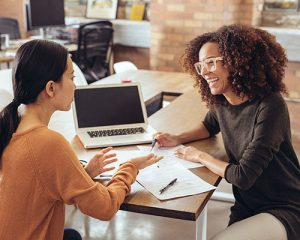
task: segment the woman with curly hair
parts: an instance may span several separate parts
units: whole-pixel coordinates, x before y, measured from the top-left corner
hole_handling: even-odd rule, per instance
[[[213,172],[224,178],[232,184],[235,203],[231,210],[229,225],[226,229],[215,236],[213,240],[228,239],[264,239],[281,240],[286,239],[295,240],[300,238],[300,168],[298,160],[291,143],[291,133],[288,109],[282,95],[287,93],[283,80],[284,70],[287,60],[283,48],[276,42],[274,37],[265,31],[248,26],[236,24],[222,27],[215,32],[203,34],[190,42],[183,58],[183,67],[196,81],[195,86],[199,88],[203,100],[208,105],[209,110],[202,123],[196,128],[178,135],[174,135],[159,132],[156,136],[159,146],[174,146],[184,143],[213,136],[221,132],[229,162],[224,162],[200,150],[190,147],[180,148],[176,153],[179,157],[190,161],[202,163]]]

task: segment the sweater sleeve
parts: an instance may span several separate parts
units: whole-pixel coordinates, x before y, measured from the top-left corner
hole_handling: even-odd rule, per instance
[[[70,145],[60,134],[48,130],[44,137],[40,136],[44,140],[35,143],[31,142],[33,145],[29,144],[29,146],[36,146],[30,150],[34,153],[33,163],[39,179],[47,197],[53,201],[61,201],[67,204],[76,204],[82,212],[88,215],[101,220],[109,220],[117,212],[125,197],[130,191],[130,186],[135,180],[137,174],[137,170],[134,164],[129,161],[123,164],[106,187],[99,183],[93,181],[81,165]],[[28,142],[33,141],[29,139]]]
[[[220,131],[220,127],[218,121],[218,119],[216,115],[216,112],[212,110],[211,110],[209,111],[208,111],[204,119],[203,123],[206,128],[211,136],[213,136],[219,133]]]
[[[286,136],[287,132],[289,119],[287,107],[283,99],[280,97],[275,98],[273,97],[265,101],[259,106],[253,131],[253,137],[243,153],[242,157],[239,162],[239,164],[231,164],[227,166],[225,173],[225,179],[229,182],[241,189],[245,190],[249,189],[268,166],[277,152],[279,152],[281,144]],[[249,129],[251,132],[250,126]]]

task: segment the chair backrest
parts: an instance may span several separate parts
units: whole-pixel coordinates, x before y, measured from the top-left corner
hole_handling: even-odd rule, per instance
[[[73,62],[74,75],[75,75],[74,81],[76,86],[82,86],[87,85],[87,81],[84,75],[81,70],[76,63]]]
[[[111,55],[111,51],[113,39],[113,27],[111,21],[98,21],[81,25],[78,30],[78,44],[77,57],[75,61],[78,65],[85,75],[89,83],[100,79],[109,75],[109,62]]]
[[[17,20],[12,18],[0,17],[0,34],[9,34],[11,40],[12,39],[19,39],[21,38],[18,21]]]
[[[13,95],[13,91],[12,74],[12,69],[2,69],[4,70],[0,70],[0,89],[6,90],[7,91]]]
[[[113,67],[116,74],[117,73],[118,73],[130,70],[138,70],[137,66],[133,63],[129,61],[122,61],[120,62],[114,63]]]

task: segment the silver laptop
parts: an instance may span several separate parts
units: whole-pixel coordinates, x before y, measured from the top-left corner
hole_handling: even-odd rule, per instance
[[[76,130],[76,132],[85,148],[91,148],[126,145],[146,143],[151,142],[155,131],[148,123],[146,110],[139,83],[118,84],[107,84],[83,86],[78,86],[75,91],[73,105],[73,112]]]

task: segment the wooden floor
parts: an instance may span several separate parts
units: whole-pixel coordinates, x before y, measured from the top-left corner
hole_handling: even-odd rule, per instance
[[[191,240],[195,239],[195,227],[194,222],[146,215],[128,212],[119,211],[111,222],[105,222],[94,219],[81,214],[79,210],[75,210],[72,206],[67,206],[67,216],[66,227],[72,227],[81,233],[84,240],[163,240]],[[232,204],[223,202],[214,201],[210,201],[208,205],[208,239],[213,235],[225,228],[228,221],[229,209]]]

